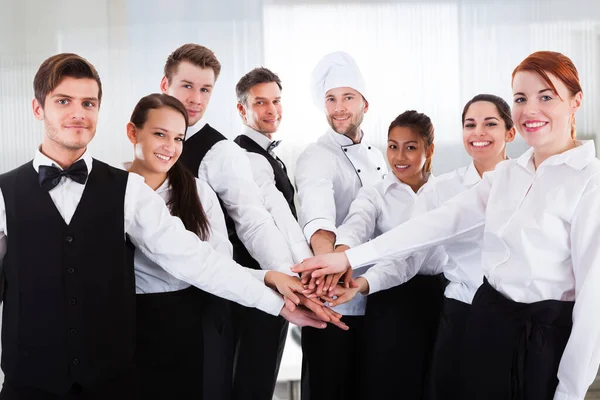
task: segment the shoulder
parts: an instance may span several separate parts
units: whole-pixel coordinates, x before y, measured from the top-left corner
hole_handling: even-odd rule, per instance
[[[21,173],[26,171],[30,168],[33,169],[33,165],[32,161],[30,161],[18,167],[4,173],[0,174],[0,182],[14,179]]]

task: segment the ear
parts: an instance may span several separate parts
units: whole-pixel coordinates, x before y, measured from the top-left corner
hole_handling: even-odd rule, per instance
[[[367,112],[369,108],[369,104],[367,100],[363,97],[364,105],[363,113],[367,113]]]
[[[236,107],[243,121],[246,121],[246,110],[244,106],[244,105],[239,102],[238,102]]]
[[[127,132],[127,136],[130,142],[135,145],[138,141],[137,136],[137,129],[135,125],[131,122],[128,122],[126,128]]]
[[[506,130],[505,137],[505,142],[508,143],[512,142],[515,138],[516,134],[516,129],[514,126],[507,131]]]
[[[42,121],[44,118],[44,111],[42,106],[35,97],[32,101],[32,110],[35,118],[38,120]]]
[[[169,84],[168,80],[166,76],[163,76],[160,83],[160,89],[163,94],[167,94],[168,88],[169,88]]]
[[[575,114],[577,110],[581,107],[582,103],[582,99],[583,95],[581,91],[580,91],[572,98],[571,103],[572,109],[572,113]]]
[[[426,157],[427,159],[431,159],[433,157],[435,145],[433,142],[428,148],[426,152]]]

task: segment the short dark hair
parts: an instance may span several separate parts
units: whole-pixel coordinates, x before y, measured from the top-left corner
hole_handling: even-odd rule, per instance
[[[181,62],[187,61],[198,67],[204,69],[211,68],[214,73],[216,81],[221,71],[221,65],[213,51],[201,45],[190,43],[181,46],[172,52],[168,57],[164,67],[164,75],[170,84],[172,78]]]
[[[76,54],[70,53],[62,53],[53,56],[45,60],[40,66],[34,78],[33,86],[35,98],[43,109],[45,105],[46,96],[56,88],[61,83],[64,78],[69,77],[80,79],[90,78],[96,81],[99,89],[98,94],[98,101],[101,102],[102,94],[102,84],[98,73],[94,66],[84,58]]]
[[[243,76],[236,85],[236,94],[238,102],[242,104],[246,104],[247,96],[250,89],[257,84],[275,82],[282,91],[282,86],[281,81],[277,74],[268,69],[263,67],[259,67],[252,70]]]
[[[462,122],[464,125],[466,114],[470,106],[474,103],[482,101],[489,102],[495,105],[500,116],[505,124],[506,130],[513,128],[514,124],[512,119],[510,106],[508,104],[505,100],[498,96],[490,94],[478,94],[465,104],[462,114]]]

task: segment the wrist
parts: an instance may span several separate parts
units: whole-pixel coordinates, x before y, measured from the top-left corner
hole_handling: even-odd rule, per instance
[[[356,284],[357,282],[359,292],[364,295],[368,295],[369,293],[369,284],[367,280],[361,276],[362,277],[360,277],[356,279]]]

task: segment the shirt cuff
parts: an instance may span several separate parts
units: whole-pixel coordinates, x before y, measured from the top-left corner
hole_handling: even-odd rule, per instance
[[[372,242],[368,242],[357,247],[351,248],[345,251],[346,256],[350,264],[351,268],[355,269],[372,263],[379,258],[378,254],[375,247]]]
[[[370,269],[360,276],[362,277],[367,280],[367,281],[369,285],[369,295],[380,291],[381,289],[381,282],[377,274]]]
[[[271,315],[276,316],[280,315],[281,310],[284,306],[284,302],[283,298],[274,291],[270,289],[265,287],[265,291],[263,295],[256,306],[256,308]]]
[[[553,400],[584,400],[584,397],[580,397],[573,395],[572,395],[556,391]]]
[[[262,270],[249,269],[249,273],[256,279],[260,281],[260,282],[264,284],[265,282],[265,277],[268,270]]]
[[[361,243],[355,243],[350,236],[347,236],[342,233],[338,232],[337,236],[336,234],[336,239],[335,246],[344,245],[348,246],[349,247],[354,247],[360,244]]]
[[[311,221],[304,226],[303,231],[306,238],[309,243],[311,238],[313,234],[319,230],[323,230],[333,232],[331,233],[337,234],[336,227],[332,222],[325,218],[318,218]]]
[[[298,243],[290,246],[290,247],[295,263],[300,263],[304,260],[313,257],[313,254],[307,242]]]

